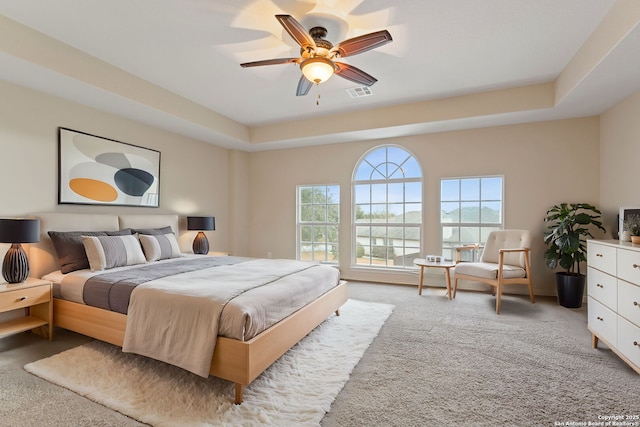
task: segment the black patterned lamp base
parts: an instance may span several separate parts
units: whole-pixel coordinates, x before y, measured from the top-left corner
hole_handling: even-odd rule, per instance
[[[20,244],[13,243],[7,252],[3,261],[2,274],[7,283],[19,283],[23,282],[28,278],[30,270],[28,260],[25,252]]]
[[[209,243],[207,237],[201,230],[196,236],[193,242],[192,248],[194,254],[207,254],[209,251]]]

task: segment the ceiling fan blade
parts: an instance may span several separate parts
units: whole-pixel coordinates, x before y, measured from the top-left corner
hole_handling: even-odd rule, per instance
[[[379,47],[392,41],[390,33],[386,30],[379,31],[363,35],[343,41],[339,43],[331,49],[331,52],[337,52],[340,57],[352,56]]]
[[[294,40],[305,50],[309,48],[315,51],[316,49],[316,44],[315,42],[308,32],[296,19],[289,15],[276,15],[275,17]]]
[[[268,65],[272,65],[288,63],[298,63],[301,58],[275,58],[277,59],[262,60],[244,63],[240,64],[243,68],[251,67]]]
[[[302,96],[307,95],[313,84],[312,82],[307,79],[304,75],[301,75],[300,80],[299,80],[296,92],[296,96]]]
[[[363,71],[355,67],[345,63],[335,62],[336,68],[335,74],[341,77],[356,83],[368,86],[370,86],[377,82],[377,79]]]

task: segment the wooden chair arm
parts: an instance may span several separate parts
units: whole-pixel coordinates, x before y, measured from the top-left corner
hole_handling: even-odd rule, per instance
[[[460,262],[461,262],[461,253],[464,251],[476,250],[479,248],[479,244],[468,244],[470,245],[465,245],[457,247],[456,248],[456,264]]]
[[[525,271],[527,272],[527,276],[529,275],[528,270],[529,272],[529,255],[532,248],[515,248],[513,249],[499,249],[498,275],[499,280],[502,280],[503,269],[504,261],[504,257],[505,253],[520,252],[525,252]]]
[[[499,249],[500,254],[501,253],[506,252],[523,252],[527,253],[531,251],[531,249],[529,248],[516,248],[512,249]]]

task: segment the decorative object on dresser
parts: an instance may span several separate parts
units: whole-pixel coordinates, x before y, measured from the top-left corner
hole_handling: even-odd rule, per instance
[[[588,327],[592,334],[592,346],[596,349],[600,340],[636,371],[640,374],[640,247],[624,242],[613,240],[602,241],[598,240],[588,240]]]
[[[601,221],[601,212],[593,205],[586,203],[563,203],[554,206],[547,211],[544,222],[548,224],[548,230],[544,235],[544,241],[548,247],[544,255],[547,267],[554,269],[560,266],[566,271],[556,272],[556,285],[559,304],[567,308],[578,308],[582,307],[586,277],[580,270],[580,263],[587,261],[587,248],[586,241],[587,237],[594,238],[592,231],[594,227],[606,232]]]
[[[34,243],[39,241],[39,220],[27,218],[16,218],[12,219],[0,219],[0,242],[5,243],[12,243],[4,258],[2,272],[4,279],[9,283],[19,283],[25,281],[28,277],[30,272],[29,263],[25,252],[20,243]]]
[[[82,204],[105,205],[159,207],[160,152],[158,151],[86,133],[59,127],[59,204]]]
[[[619,209],[618,224],[619,240],[625,242],[636,240],[634,243],[640,243],[640,239],[632,239],[632,236],[640,236],[640,207],[633,207],[621,206]]]
[[[189,216],[187,219],[187,229],[191,231],[198,231],[192,246],[194,254],[207,254],[209,251],[209,243],[207,238],[203,231],[215,231],[215,217],[211,216]]]
[[[631,214],[625,221],[626,226],[628,231],[630,235],[630,241],[634,244],[640,244],[640,214]]]

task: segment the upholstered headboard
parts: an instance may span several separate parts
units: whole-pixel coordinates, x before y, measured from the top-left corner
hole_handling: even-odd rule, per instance
[[[148,215],[117,215],[97,214],[93,215],[85,214],[51,213],[40,213],[29,216],[40,219],[40,242],[31,244],[29,248],[29,260],[32,277],[41,277],[46,274],[59,269],[56,252],[47,231],[114,231],[125,228],[156,228],[170,225],[177,237],[179,229],[179,215],[168,214]]]
[[[163,227],[169,225],[170,225],[177,237],[179,230],[179,219],[178,215],[166,214],[149,215],[134,214],[130,215],[118,215],[119,225],[119,229],[130,228],[134,229],[155,228]]]

